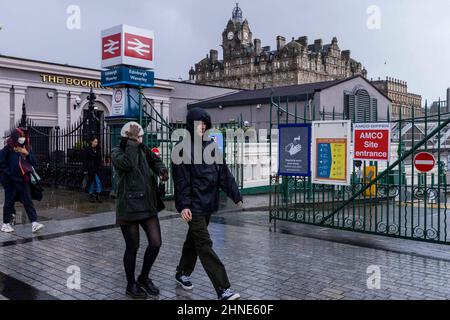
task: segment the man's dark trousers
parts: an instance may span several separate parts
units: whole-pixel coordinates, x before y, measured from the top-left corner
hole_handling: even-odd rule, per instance
[[[182,251],[182,255],[178,266],[177,271],[182,273],[183,275],[190,276],[194,269],[198,256],[217,293],[221,290],[228,289],[230,285],[224,265],[212,248],[213,243],[212,242],[207,227],[208,227],[211,215],[202,216],[200,215],[193,215],[192,219],[189,223],[189,228],[185,242]]]

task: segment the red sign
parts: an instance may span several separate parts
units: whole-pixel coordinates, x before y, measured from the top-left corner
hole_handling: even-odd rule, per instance
[[[354,160],[381,161],[389,161],[390,153],[390,124],[376,123],[369,123],[365,124],[354,124]]]
[[[102,45],[102,59],[101,68],[110,68],[123,65],[145,69],[154,69],[155,49],[155,39],[153,31],[126,25],[120,25],[101,31]],[[138,79],[142,76],[138,74],[132,75]]]
[[[160,156],[159,149],[155,147],[152,149],[152,152],[158,156],[159,157]]]
[[[420,152],[415,156],[414,161],[414,165],[417,170],[424,173],[431,171],[434,167],[436,163],[436,161],[434,157],[431,153],[425,152]]]
[[[153,61],[153,39],[148,37],[141,36],[128,33],[125,33],[125,56],[146,60]]]
[[[121,54],[121,35],[122,34],[118,33],[113,35],[104,37],[102,39],[102,59],[104,60],[116,57],[119,57]]]

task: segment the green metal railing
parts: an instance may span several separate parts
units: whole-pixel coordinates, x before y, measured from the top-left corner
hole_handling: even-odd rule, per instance
[[[134,99],[132,95],[128,94],[130,100],[139,106],[139,121],[144,129],[144,143],[151,148],[158,148],[160,157],[165,164],[169,171],[169,177],[171,177],[171,156],[174,145],[179,141],[172,140],[172,135],[175,130],[185,128],[185,123],[170,123],[169,119],[164,117],[162,113],[163,105],[158,109],[151,100],[146,97],[140,89],[139,91],[138,100]],[[214,125],[215,128],[222,131],[224,139],[224,150],[226,159],[231,159],[228,165],[238,184],[242,189],[243,181],[243,170],[242,166],[238,161],[239,157],[238,153],[243,149],[239,147],[237,141],[226,141],[226,129],[234,129],[242,128],[242,115],[240,120],[231,122],[226,124],[222,124]],[[169,179],[166,183],[166,200],[173,198],[173,180]],[[226,144],[232,144],[231,146]]]
[[[310,177],[288,177],[275,175],[271,176],[270,197],[270,219],[275,225],[278,220],[317,225],[321,225],[333,228],[446,244],[450,242],[447,232],[449,225],[447,220],[449,194],[445,164],[450,155],[450,113],[442,114],[439,109],[436,114],[429,115],[427,104],[424,116],[416,117],[413,109],[412,118],[404,119],[401,114],[398,120],[390,120],[389,107],[385,119],[378,119],[379,122],[390,122],[392,126],[392,143],[397,149],[395,162],[387,163],[363,161],[361,164],[354,160],[351,170],[351,184],[347,186],[335,186],[312,184]],[[272,120],[270,124],[271,129],[283,123],[305,123],[317,120],[343,120],[349,118],[344,114],[333,111],[328,113],[324,110],[317,112],[315,106],[303,105],[303,113],[298,111],[298,101],[287,99],[286,103],[281,103],[279,99],[272,99],[270,114]],[[428,151],[436,157],[437,167],[429,173],[419,173],[414,167],[413,160],[416,153],[422,151]],[[370,168],[374,168],[376,175],[371,180],[363,175]]]

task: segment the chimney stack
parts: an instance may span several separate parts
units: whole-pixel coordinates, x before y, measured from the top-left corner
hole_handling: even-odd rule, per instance
[[[286,41],[285,37],[281,36],[277,36],[276,41],[277,45],[277,49],[278,51],[282,49],[285,45]]]
[[[345,50],[341,52],[341,55],[344,60],[348,60],[350,59],[351,51],[349,50]]]
[[[218,51],[216,50],[211,49],[210,52],[210,56],[212,64],[213,63],[217,62],[218,58]]]
[[[308,37],[306,36],[301,36],[303,37],[299,37],[297,41],[304,47],[306,48],[308,45]]]
[[[254,39],[254,47],[256,55],[262,54],[261,53],[262,49],[261,48],[261,40],[259,39]]]
[[[314,41],[314,51],[317,52],[321,52],[323,47],[323,43],[322,39],[318,39]]]

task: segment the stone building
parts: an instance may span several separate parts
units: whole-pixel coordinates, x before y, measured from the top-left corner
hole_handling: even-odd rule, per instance
[[[439,108],[441,113],[449,113],[450,111],[450,88],[447,88],[446,95],[446,100],[442,100],[434,101],[429,107],[428,113],[431,114],[438,114],[439,112]]]
[[[402,118],[411,118],[413,107],[414,109],[414,115],[415,117],[424,115],[424,111],[422,108],[422,99],[421,95],[416,94],[408,92],[407,82],[400,80],[388,77],[386,77],[386,80],[377,80],[372,82],[377,88],[389,97],[392,101],[391,111],[391,115],[393,119],[397,119],[400,117],[400,113],[402,114]]]
[[[0,106],[2,117],[0,117],[0,134],[2,135],[21,119],[22,113],[22,103],[26,101],[28,119],[30,119],[45,132],[56,126],[62,129],[69,127],[85,116],[88,105],[88,95],[92,87],[97,97],[95,107],[97,116],[101,119],[106,118],[112,115],[112,100],[113,90],[100,86],[100,70],[54,63],[0,55]],[[187,104],[210,98],[215,98],[239,91],[230,89],[155,78],[155,87],[143,89],[145,97],[154,104],[156,110],[171,123],[185,122],[187,110]]]
[[[194,83],[253,90],[257,89],[343,79],[359,74],[366,77],[367,73],[361,63],[351,58],[350,50],[341,51],[336,37],[333,38],[330,44],[324,44],[321,38],[310,44],[306,35],[287,42],[284,36],[276,36],[276,50],[271,50],[270,46],[261,46],[261,39],[254,39],[247,20],[243,18],[241,10],[237,4],[233,11],[232,16],[222,34],[223,60],[219,60],[219,52],[211,49],[208,55],[189,70],[189,80]]]

